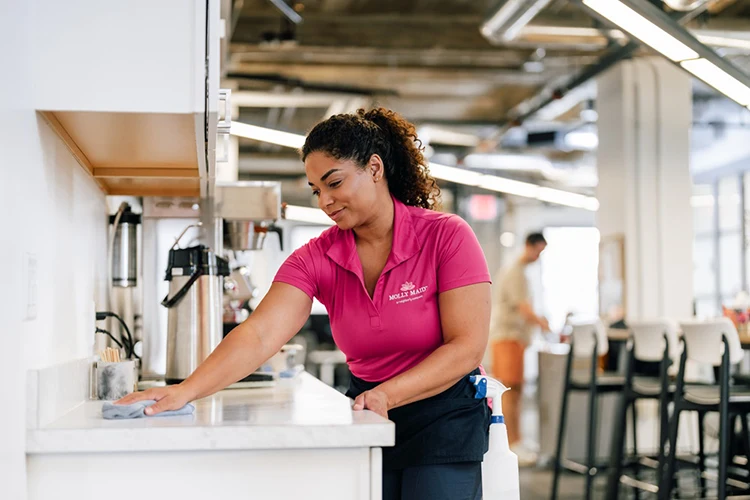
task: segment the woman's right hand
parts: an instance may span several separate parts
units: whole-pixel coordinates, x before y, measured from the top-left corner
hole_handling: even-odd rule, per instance
[[[175,385],[166,387],[153,388],[140,392],[132,393],[115,402],[114,404],[121,405],[127,405],[146,400],[154,400],[157,402],[145,409],[145,415],[152,416],[165,411],[180,409],[193,399],[186,389],[180,385]]]

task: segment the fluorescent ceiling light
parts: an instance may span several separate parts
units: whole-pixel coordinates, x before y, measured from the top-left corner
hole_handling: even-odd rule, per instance
[[[287,147],[299,149],[304,145],[305,136],[300,135],[247,124],[235,121],[232,121],[230,132],[233,135],[255,140],[279,145]]]
[[[544,188],[539,185],[491,175],[487,175],[460,168],[434,163],[429,163],[430,173],[434,178],[458,184],[473,186],[492,191],[536,199],[553,203],[586,209],[594,211],[598,209],[598,201],[593,197],[551,188]],[[305,137],[299,134],[289,133],[232,121],[231,134],[242,137],[298,149],[304,144]],[[286,212],[286,219],[321,224],[331,224],[330,219],[321,211],[313,208],[288,206]]]
[[[285,209],[285,219],[295,221],[323,225],[333,225],[334,223],[322,210],[310,207],[288,205]]]
[[[479,146],[480,140],[476,135],[452,131],[442,128],[430,126],[424,126],[417,131],[419,137],[425,145],[434,143],[472,147]]]
[[[552,164],[550,160],[542,156],[517,154],[495,153],[489,153],[485,154],[477,153],[473,153],[466,156],[463,160],[463,165],[468,168],[473,169],[513,170],[516,171],[545,171],[552,168]]]
[[[482,174],[461,168],[454,167],[433,163],[429,164],[431,175],[435,178],[464,185],[475,186],[479,186],[485,176]]]
[[[745,39],[734,37],[703,35],[698,34],[696,37],[699,41],[705,44],[717,47],[732,48],[740,49],[745,51],[750,50],[750,39]]]
[[[537,199],[543,201],[565,205],[573,207],[583,208],[592,211],[596,211],[599,207],[599,203],[596,198],[576,193],[544,187],[540,187]]]
[[[583,0],[584,4],[647,45],[675,62],[699,58],[698,53],[634,10],[618,0]]]
[[[479,187],[490,190],[514,195],[523,197],[534,198],[538,198],[540,186],[536,184],[524,182],[492,175],[484,175]]]
[[[744,106],[750,105],[750,88],[706,59],[701,58],[696,60],[684,61],[680,63],[683,68],[698,78],[728,97]]]

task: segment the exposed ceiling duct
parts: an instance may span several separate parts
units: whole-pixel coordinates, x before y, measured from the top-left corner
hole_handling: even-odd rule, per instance
[[[287,19],[293,23],[298,24],[303,21],[302,17],[291,7],[283,0],[269,0],[269,2],[275,6]]]
[[[506,0],[494,12],[480,27],[480,31],[484,37],[494,44],[509,42],[515,39],[523,28],[543,9],[549,4],[551,0]]]

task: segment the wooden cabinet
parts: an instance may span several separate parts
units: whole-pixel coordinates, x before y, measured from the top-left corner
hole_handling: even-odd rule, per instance
[[[218,109],[220,20],[218,0],[136,0],[125,2],[110,0],[34,0],[34,19],[36,26],[32,54],[33,91],[35,107],[65,142],[79,162],[96,180],[106,193],[122,195],[169,195],[184,196],[207,195],[214,173],[217,113]]]

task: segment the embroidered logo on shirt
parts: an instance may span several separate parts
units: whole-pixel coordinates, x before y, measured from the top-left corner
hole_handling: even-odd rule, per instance
[[[396,304],[401,304],[423,298],[424,295],[428,288],[428,286],[424,286],[417,288],[413,283],[408,281],[401,285],[399,293],[391,294],[389,296],[389,301],[397,301]]]

